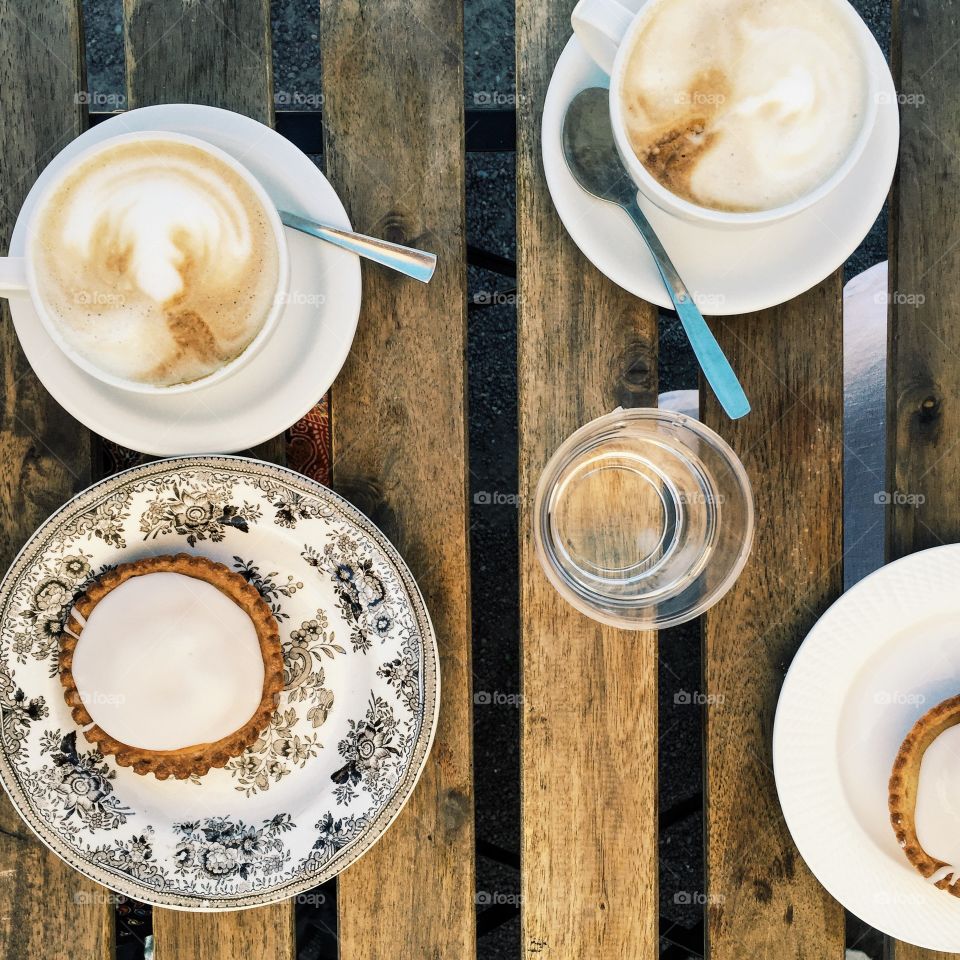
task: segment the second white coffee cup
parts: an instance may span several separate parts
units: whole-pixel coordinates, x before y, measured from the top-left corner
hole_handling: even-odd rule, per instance
[[[632,148],[627,134],[621,94],[625,70],[636,39],[658,9],[674,0],[644,0],[636,11],[615,0],[579,0],[571,16],[574,33],[589,55],[610,78],[610,105],[611,121],[617,148],[626,169],[642,194],[663,210],[686,220],[722,227],[747,227],[784,219],[802,211],[830,194],[852,170],[861,156],[875,125],[878,100],[884,88],[876,65],[879,52],[868,28],[847,0],[828,0],[838,16],[849,24],[858,46],[866,77],[866,93],[860,130],[844,160],[828,178],[790,203],[763,210],[731,211],[699,205],[669,190],[647,170]]]

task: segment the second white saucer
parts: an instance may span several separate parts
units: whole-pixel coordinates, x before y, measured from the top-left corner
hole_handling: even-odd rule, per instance
[[[704,315],[729,315],[751,312],[785,302],[820,282],[845,262],[869,231],[885,202],[897,160],[899,137],[898,101],[881,49],[872,43],[878,75],[886,77],[890,88],[880,97],[876,126],[860,161],[836,190],[817,204],[786,220],[754,228],[718,229],[678,219],[640,196],[642,207]],[[608,85],[609,79],[593,62],[575,36],[570,39],[558,61],[546,95],[542,124],[542,150],[545,175],[552,200],[567,231],[585,256],[614,283],[646,301],[665,307],[672,306],[656,267],[640,235],[622,209],[586,194],[571,176],[562,153],[562,119],[575,94],[589,87]],[[620,0],[625,6],[638,10],[643,0]]]
[[[254,358],[228,379],[196,391],[167,395],[138,394],[105,384],[81,370],[51,341],[26,294],[10,297],[11,311],[21,345],[37,376],[56,400],[75,418],[100,435],[138,451],[159,456],[242,451],[277,435],[301,418],[329,388],[346,360],[357,326],[361,297],[360,265],[355,256],[300,233],[287,230],[291,275],[289,300],[273,334]],[[201,105],[161,105],[119,114],[76,137],[45,169],[26,198],[11,239],[10,255],[22,255],[26,244],[26,222],[44,186],[70,158],[102,140],[128,131],[179,131],[208,141],[236,158],[257,177],[277,205],[334,226],[351,229],[349,217],[331,185],[306,155],[274,130],[240,114]]]

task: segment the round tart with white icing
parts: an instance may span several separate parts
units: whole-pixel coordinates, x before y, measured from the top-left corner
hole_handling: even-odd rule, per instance
[[[121,565],[104,574],[75,601],[60,638],[59,673],[66,701],[87,740],[122,766],[131,766],[136,773],[184,779],[224,765],[254,743],[271,718],[283,686],[283,661],[278,626],[270,609],[254,586],[223,565],[201,557],[182,554],[153,557]]]
[[[889,782],[888,804],[891,822],[899,844],[912,865],[934,885],[960,898],[960,695],[936,705],[916,722],[903,742],[897,755]]]

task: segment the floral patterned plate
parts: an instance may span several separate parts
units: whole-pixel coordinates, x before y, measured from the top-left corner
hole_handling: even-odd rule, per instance
[[[55,514],[29,539],[0,586],[0,780],[23,819],[54,852],[81,872],[115,890],[149,903],[191,910],[235,909],[279,901],[318,885],[358,859],[385,831],[410,795],[428,754],[436,723],[439,687],[437,646],[428,614],[410,571],[380,531],[348,503],[324,487],[283,468],[236,456],[163,460],[120,473],[82,492]],[[71,718],[56,674],[57,634],[74,598],[91,578],[122,561],[180,551],[195,552],[229,565],[257,587],[281,624],[286,686],[269,728],[244,755],[194,781],[160,781],[117,766],[91,748]]]

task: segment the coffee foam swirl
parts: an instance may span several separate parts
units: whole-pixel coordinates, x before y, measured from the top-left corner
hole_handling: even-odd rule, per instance
[[[257,194],[242,176],[213,154],[191,144],[170,140],[149,139],[119,143],[81,163],[44,206],[32,241],[38,292],[70,346],[95,366],[122,379],[162,386],[194,381],[210,374],[241,354],[259,332],[275,301],[279,274],[279,255],[272,225]]]
[[[763,211],[787,204],[817,188],[844,162],[861,130],[867,93],[866,71],[852,27],[824,0],[660,0],[639,32],[625,67],[619,91],[627,134],[633,149],[648,171],[668,190],[699,205],[727,211]]]

